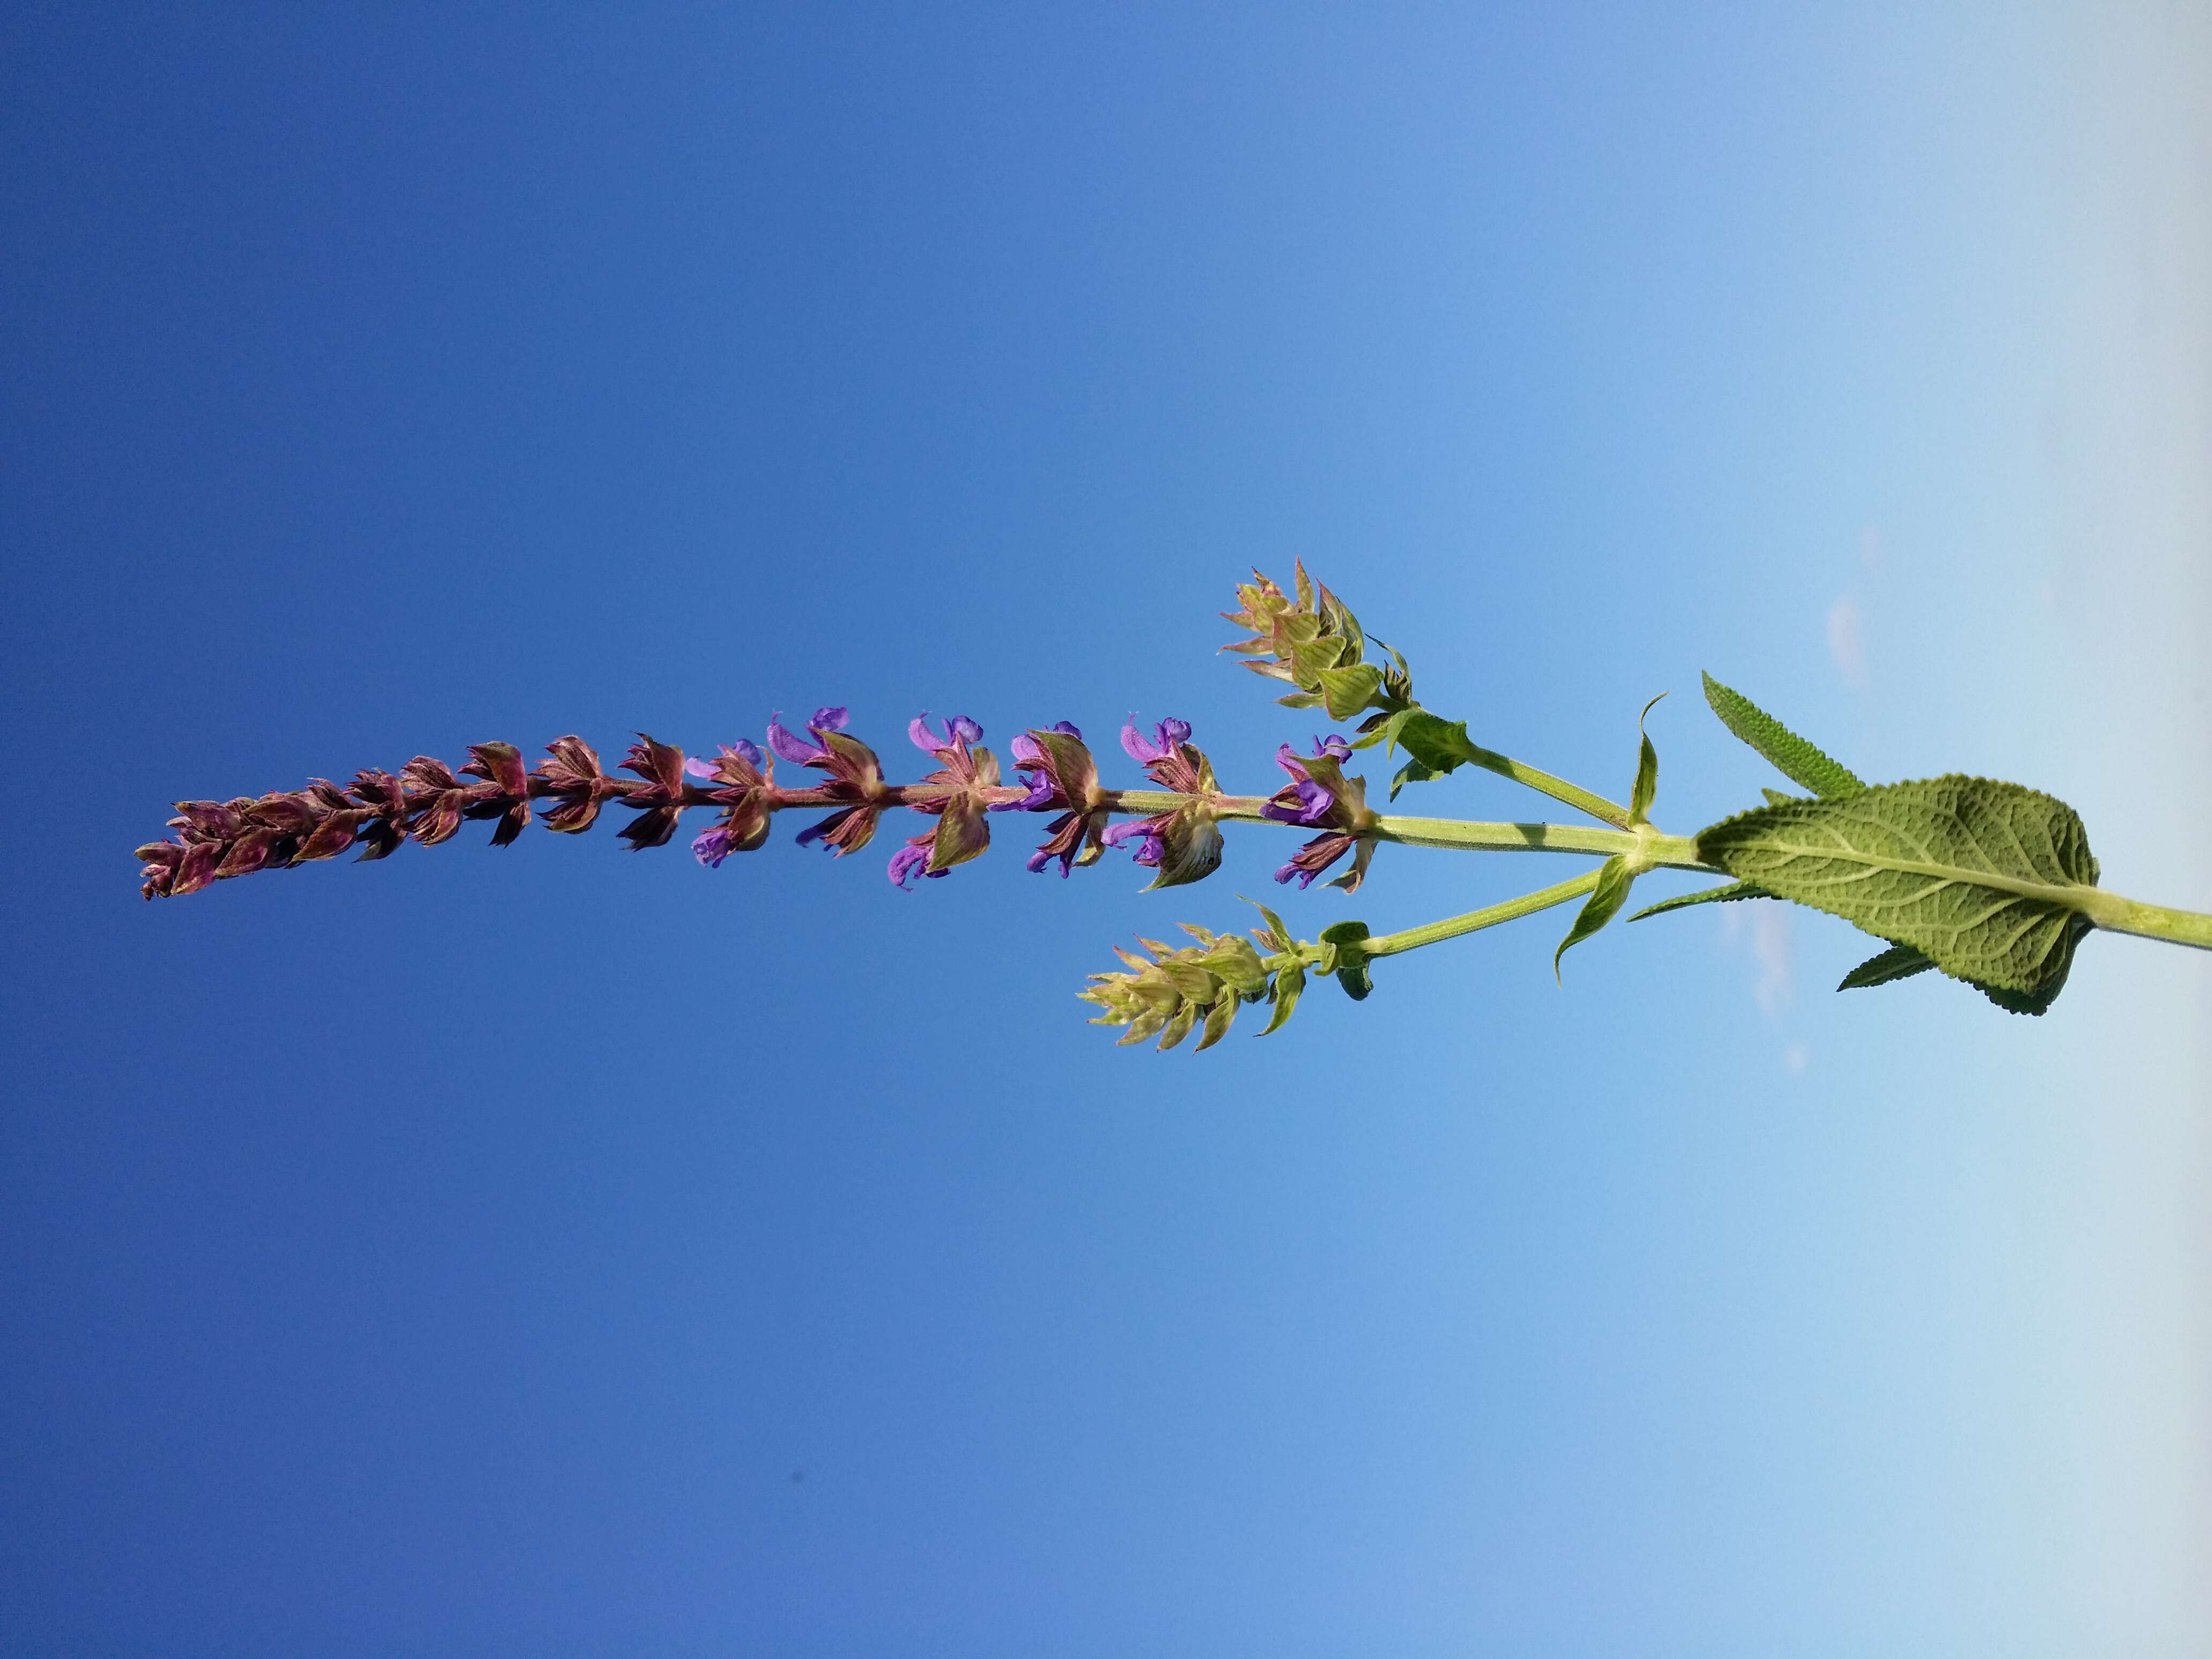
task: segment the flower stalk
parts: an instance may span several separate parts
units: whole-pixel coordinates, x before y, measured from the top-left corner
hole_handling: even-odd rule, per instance
[[[2042,1014],[2063,987],[2080,938],[2100,928],[2212,950],[2212,916],[2128,900],[2101,888],[2080,821],[2062,804],[2018,786],[1960,777],[1871,787],[1729,688],[1706,678],[1706,700],[1725,726],[1810,795],[1766,792],[1769,804],[1688,836],[1665,834],[1650,821],[1659,762],[1642,721],[1628,805],[1497,752],[1418,702],[1404,656],[1370,640],[1344,603],[1299,567],[1290,591],[1256,574],[1229,617],[1249,635],[1224,648],[1291,689],[1277,701],[1357,727],[1274,751],[1284,781],[1270,793],[1229,793],[1184,720],[1127,721],[1119,741],[1150,787],[1109,787],[1079,728],[1066,720],[1014,734],[1009,779],[973,718],[915,716],[907,735],[934,766],[913,783],[893,782],[842,705],[817,708],[803,723],[770,718],[761,744],[741,737],[696,755],[641,732],[611,773],[580,736],[557,738],[533,767],[511,743],[478,743],[458,768],[430,757],[257,797],[179,802],[168,838],[137,848],[145,897],[179,897],[223,880],[356,854],[365,860],[453,839],[465,822],[489,822],[493,846],[512,845],[533,821],[561,835],[588,832],[611,805],[630,814],[617,834],[635,851],[670,844],[689,812],[711,818],[689,846],[708,868],[765,845],[779,811],[810,815],[795,840],[845,858],[869,846],[887,813],[908,809],[924,822],[890,854],[887,878],[904,891],[982,855],[1007,813],[1049,815],[1027,868],[1069,874],[1122,848],[1164,888],[1203,881],[1221,864],[1225,827],[1292,829],[1306,839],[1273,874],[1278,885],[1358,891],[1380,848],[1568,854],[1600,860],[1588,872],[1476,911],[1382,934],[1343,920],[1303,941],[1266,906],[1249,939],[1183,924],[1189,945],[1147,941],[1080,994],[1130,1041],[1218,1042],[1244,1004],[1272,1005],[1263,1035],[1283,1026],[1312,975],[1333,976],[1355,1000],[1370,993],[1370,963],[1580,900],[1583,905],[1553,960],[1614,919],[1640,876],[1663,868],[1734,878],[1644,908],[1631,921],[1709,902],[1783,898],[1844,916],[1889,946],[1845,979],[1842,989],[1883,984],[1938,968],[2013,1012]],[[1504,776],[1596,820],[1595,825],[1415,817],[1377,811],[1346,767],[1358,750],[1406,750],[1389,795],[1469,766]]]

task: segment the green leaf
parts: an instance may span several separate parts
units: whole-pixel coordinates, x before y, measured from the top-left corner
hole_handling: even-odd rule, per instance
[[[1793,795],[1768,787],[1762,787],[1761,792],[1769,805],[1781,805],[1805,798]]]
[[[1415,760],[1408,760],[1394,776],[1389,792],[1389,799],[1394,800],[1404,784],[1430,780],[1437,775],[1433,769]]]
[[[1398,741],[1412,757],[1426,769],[1426,776],[1443,775],[1474,759],[1477,750],[1468,736],[1464,721],[1448,722],[1425,710],[1411,710],[1398,732]]]
[[[1334,947],[1334,971],[1340,985],[1353,1000],[1363,1000],[1371,990],[1366,956],[1360,945],[1370,936],[1370,928],[1364,921],[1350,920],[1334,923],[1318,934],[1319,942]]]
[[[1322,672],[1337,667],[1346,653],[1347,641],[1340,636],[1320,638],[1294,644],[1291,647],[1289,664],[1293,679],[1303,690],[1312,690],[1318,687]]]
[[[2062,946],[2063,958],[2040,988],[2030,994],[2015,991],[1972,980],[1964,981],[1999,1006],[2013,1013],[2039,1017],[2047,1012],[2065,984],[2078,940],[2089,931],[2089,923],[2078,918]],[[1881,985],[1907,978],[1938,966],[1923,953],[1911,945],[1895,945],[1858,965],[1838,985],[1839,991]]]
[[[1346,720],[1370,705],[1382,687],[1382,672],[1371,665],[1363,663],[1345,666],[1322,669],[1316,677],[1327,710],[1334,720]]]
[[[1275,977],[1271,995],[1273,1009],[1271,1018],[1260,1034],[1264,1036],[1281,1028],[1289,1019],[1304,988],[1305,976],[1303,963],[1292,963],[1279,969]]]
[[[1644,729],[1644,720],[1652,707],[1667,695],[1663,692],[1648,702],[1639,716],[1639,757],[1630,803],[1630,822],[1632,825],[1648,822],[1649,809],[1656,798],[1658,763],[1655,748]]]
[[[1225,996],[1217,1001],[1206,1014],[1201,1039],[1194,1047],[1194,1052],[1200,1052],[1214,1045],[1226,1034],[1240,1005],[1237,997]]]
[[[1559,978],[1559,963],[1566,950],[1602,929],[1621,908],[1630,893],[1635,878],[1629,872],[1626,858],[1617,854],[1607,860],[1600,872],[1599,881],[1555,952],[1555,979]]]
[[[1267,927],[1274,934],[1276,950],[1289,950],[1294,945],[1294,936],[1277,913],[1263,903],[1239,894],[1239,898],[1250,904],[1260,912]]]
[[[1881,786],[1849,795],[1760,808],[1709,828],[1696,837],[1699,860],[1783,897],[1832,913],[1891,943],[1917,946],[1946,973],[1991,988],[2040,997],[2063,981],[2099,875],[2081,820],[2064,803],[2018,785],[1954,775],[1933,780]]]
[[[1705,674],[1703,681],[1708,703],[1730,732],[1774,764],[1784,775],[1821,797],[1842,795],[1866,787],[1862,779],[1734,690]]]
[[[1916,947],[1907,945],[1892,945],[1850,971],[1838,985],[1838,991],[1874,987],[1901,980],[1936,968],[1936,963]]]
[[[1732,902],[1756,898],[1770,898],[1777,896],[1753,882],[1737,881],[1674,896],[1646,907],[1626,919],[1632,922],[1651,916],[1703,903]]]
[[[1377,713],[1364,724],[1350,745],[1356,750],[1383,745],[1388,757],[1398,742],[1400,731],[1411,717],[1420,711],[1412,708],[1401,708],[1386,713]]]

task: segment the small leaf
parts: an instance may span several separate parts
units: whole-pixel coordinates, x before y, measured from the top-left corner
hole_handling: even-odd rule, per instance
[[[1755,884],[1745,880],[1722,884],[1671,897],[1646,907],[1626,919],[1632,922],[1657,915],[1704,903],[1732,902],[1756,898],[1771,898],[1777,896]]]
[[[1194,1052],[1201,1052],[1215,1044],[1227,1033],[1240,1005],[1237,997],[1224,996],[1214,1004],[1206,1015],[1201,1039],[1194,1047]]]
[[[1412,709],[1398,731],[1398,742],[1426,770],[1425,776],[1443,775],[1474,759],[1476,749],[1468,736],[1464,721],[1447,722],[1431,713]]]
[[[1838,915],[1890,943],[1915,945],[1948,974],[1990,988],[2046,999],[2063,980],[2099,873],[2079,817],[2062,802],[2020,785],[1956,775],[1879,787],[1848,795],[1758,809],[1707,829],[1696,838],[1700,860],[1786,898]]]
[[[1649,822],[1649,808],[1656,798],[1658,763],[1655,748],[1644,729],[1644,720],[1652,707],[1668,694],[1662,692],[1648,702],[1639,715],[1639,757],[1630,803],[1630,822],[1632,825]]]
[[[1260,1035],[1268,1035],[1281,1028],[1289,1019],[1304,988],[1305,976],[1303,963],[1293,963],[1279,970],[1275,977],[1271,994],[1273,1009],[1272,1016]]]
[[[1394,800],[1400,791],[1406,783],[1428,781],[1438,775],[1436,771],[1416,760],[1408,760],[1394,776],[1389,792],[1389,799]]]
[[[2050,977],[2035,993],[2021,993],[1971,980],[1964,981],[1997,1006],[2014,1014],[2040,1017],[2052,1006],[2068,978],[2075,945],[2090,929],[2087,921],[2078,918],[2062,947],[2062,957]],[[1910,945],[1895,945],[1862,963],[1840,982],[1838,991],[1871,987],[1907,978],[1938,966],[1921,951]]]
[[[1334,947],[1334,971],[1340,985],[1353,1000],[1363,1000],[1372,990],[1365,955],[1360,945],[1370,935],[1367,923],[1349,919],[1331,925],[1318,934],[1319,942]]]
[[[1382,687],[1382,672],[1371,665],[1362,663],[1346,666],[1322,669],[1316,677],[1320,690],[1331,719],[1346,721],[1370,705]]]
[[[1267,927],[1274,936],[1277,950],[1289,950],[1294,943],[1294,937],[1279,915],[1265,904],[1238,895],[1245,902],[1252,904],[1261,914]]]
[[[1602,929],[1621,908],[1629,894],[1634,880],[1625,857],[1617,854],[1607,860],[1600,872],[1598,884],[1555,952],[1555,980],[1559,978],[1559,963],[1566,950]]]
[[[1838,991],[1874,987],[1898,981],[1935,969],[1936,964],[1913,945],[1899,945],[1892,946],[1864,962],[1847,974],[1838,987]]]
[[[1784,775],[1823,798],[1853,793],[1867,787],[1856,775],[1741,696],[1706,674],[1703,680],[1708,702],[1729,731],[1774,764]]]
[[[1352,744],[1354,750],[1380,745],[1385,747],[1386,757],[1397,744],[1401,730],[1410,718],[1421,711],[1412,708],[1401,708],[1391,712],[1376,714],[1363,725]]]
[[[1769,805],[1781,805],[1806,798],[1791,794],[1763,787],[1761,792]]]

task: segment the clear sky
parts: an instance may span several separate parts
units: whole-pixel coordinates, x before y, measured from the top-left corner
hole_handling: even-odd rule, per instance
[[[1303,556],[1413,662],[1422,696],[1498,749],[1618,792],[1651,694],[1662,826],[1688,832],[1778,781],[1701,707],[1700,668],[1745,689],[1875,779],[1968,769],[2044,787],[2081,810],[2112,888],[2212,910],[2212,9],[2196,3],[2027,8],[13,8],[1,24],[0,736],[15,789],[1,914],[0,1649],[20,1654],[2212,1654],[2212,957],[2099,937],[2049,1018],[2015,1019],[1945,981],[1832,995],[1869,943],[1838,921],[1747,905],[1615,928],[1549,972],[1558,915],[1389,962],[1364,1005],[1317,987],[1285,1032],[1195,1054],[1115,1048],[1071,994],[1133,933],[1235,924],[1290,842],[1249,830],[1206,886],[1147,896],[1124,857],[1064,882],[1024,872],[1022,823],[985,860],[902,896],[875,849],[837,866],[787,840],[722,866],[532,831],[140,902],[129,854],[179,798],[252,793],[483,741],[759,738],[769,713],[836,702],[907,777],[915,711],[972,714],[998,746],[1024,725],[1184,716],[1233,788],[1272,787],[1274,745],[1316,729],[1212,653],[1237,578]],[[1410,926],[1570,871],[1386,849],[1363,893],[1291,895],[1291,921]],[[1462,775],[1414,810],[1520,817],[1538,799]]]

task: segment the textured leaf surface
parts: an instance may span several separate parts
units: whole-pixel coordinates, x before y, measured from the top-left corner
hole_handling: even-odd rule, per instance
[[[1755,898],[1772,898],[1776,895],[1752,882],[1736,881],[1671,897],[1646,907],[1627,918],[1632,921],[1702,903],[1733,902]]]
[[[1949,775],[1933,780],[1882,786],[1832,799],[1789,803],[1750,811],[1701,832],[1696,841],[1701,860],[1780,896],[1834,914],[1892,943],[1915,946],[1947,973],[1998,990],[2039,995],[2063,979],[2098,872],[2081,820],[2063,802],[2015,784]]]
[[[1617,855],[1607,859],[1601,869],[1598,884],[1578,914],[1569,932],[1554,952],[1555,980],[1560,975],[1560,963],[1566,951],[1603,928],[1623,907],[1635,880],[1624,857]]]
[[[1662,692],[1647,703],[1639,716],[1639,752],[1638,769],[1633,781],[1630,807],[1630,820],[1632,824],[1648,822],[1650,808],[1656,798],[1658,763],[1655,747],[1644,729],[1644,721],[1652,708],[1668,694]]]
[[[1907,945],[1893,945],[1854,968],[1839,983],[1838,990],[1870,988],[1904,979],[1936,968],[1936,963],[1916,947]]]
[[[1855,792],[1867,786],[1854,774],[1735,691],[1705,674],[1703,678],[1706,700],[1728,729],[1776,766],[1786,776],[1820,796],[1834,796]]]

